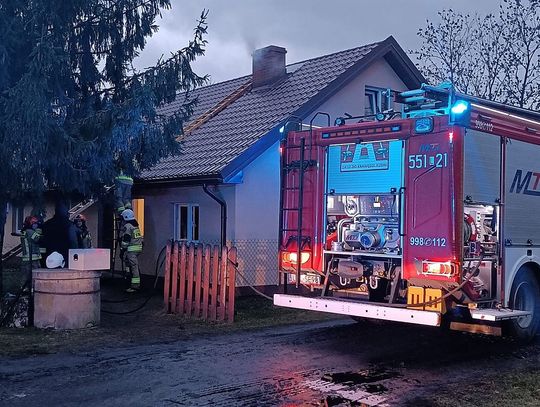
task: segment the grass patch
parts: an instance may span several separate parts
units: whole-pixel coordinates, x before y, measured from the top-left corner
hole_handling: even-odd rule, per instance
[[[479,378],[460,381],[442,388],[437,388],[436,393],[428,396],[417,397],[407,402],[405,406],[426,407],[449,407],[506,406],[535,407],[540,404],[540,369],[535,366],[523,366],[517,369],[505,372],[495,371],[490,374]]]
[[[119,347],[139,344],[160,343],[192,338],[202,335],[211,335],[276,326],[334,319],[339,318],[329,314],[291,309],[273,306],[270,300],[260,297],[241,297],[236,300],[235,323],[219,323],[187,318],[165,313],[161,296],[157,295],[152,297],[146,306],[136,313],[125,315],[113,315],[102,313],[100,326],[95,328],[67,331],[42,330],[34,328],[0,328],[0,356],[20,356],[45,354],[63,351],[71,352],[92,351],[106,346]],[[142,295],[132,301],[121,303],[102,303],[102,309],[118,312],[134,309],[147,298]],[[121,294],[116,293],[111,298],[117,298]]]
[[[340,318],[340,316],[319,312],[315,312],[275,306],[270,300],[258,296],[256,297],[241,297],[236,300],[235,325],[239,328],[244,329],[266,327],[280,325],[292,324],[335,319]]]

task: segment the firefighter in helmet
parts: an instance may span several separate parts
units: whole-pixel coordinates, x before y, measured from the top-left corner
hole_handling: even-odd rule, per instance
[[[122,170],[119,175],[114,179],[115,189],[114,188],[116,211],[117,209],[117,214],[121,216],[123,211],[132,207],[131,202],[131,191],[133,184],[133,178],[124,174]]]
[[[138,261],[138,257],[143,249],[143,237],[140,230],[138,222],[135,218],[134,213],[131,209],[126,209],[121,213],[124,223],[120,234],[121,244],[121,251],[120,253],[128,272],[131,277],[130,282],[130,286],[127,290],[127,292],[136,292],[140,287],[140,274]]]
[[[46,253],[45,240],[43,234],[42,228],[44,221],[44,215],[40,213],[41,214],[36,214],[35,216],[38,220],[38,226],[36,230],[41,236],[39,244],[39,249],[41,257],[40,262],[41,269],[46,267],[45,261],[46,257]]]
[[[76,230],[77,242],[78,248],[83,249],[92,248],[92,241],[90,233],[88,229],[85,216],[79,213],[73,220],[74,226],[75,224]]]
[[[23,227],[21,231],[22,260],[21,267],[26,281],[31,280],[32,276],[32,270],[35,269],[40,268],[40,264],[41,256],[39,243],[41,239],[42,235],[39,225],[39,219],[35,216],[27,216],[24,221]]]

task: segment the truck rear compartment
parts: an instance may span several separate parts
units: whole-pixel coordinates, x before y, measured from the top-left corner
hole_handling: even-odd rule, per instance
[[[283,139],[279,241],[279,268],[284,292],[273,297],[276,305],[352,316],[435,326],[440,326],[444,320],[453,321],[450,328],[485,333],[498,333],[504,320],[518,320],[523,332],[540,321],[535,313],[540,293],[531,294],[531,286],[537,287],[527,275],[540,268],[535,248],[540,240],[540,218],[530,216],[539,208],[535,196],[540,196],[540,171],[535,172],[536,158],[540,151],[540,140],[533,139],[533,131],[523,125],[540,127],[540,123],[514,116],[511,123],[508,115],[477,105],[464,122],[452,115],[453,97],[448,92],[442,104],[430,98],[436,91],[428,86],[424,92],[415,91],[413,108],[404,110],[400,119],[345,124],[341,119],[338,126],[291,132]],[[287,295],[287,286],[292,283],[309,289],[310,295]],[[472,108],[467,101],[458,101],[462,112]],[[521,292],[513,288],[517,276],[519,285],[527,288]]]

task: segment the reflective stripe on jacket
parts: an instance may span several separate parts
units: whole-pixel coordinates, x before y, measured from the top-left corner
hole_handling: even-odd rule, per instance
[[[40,251],[39,242],[41,238],[41,229],[32,230],[34,229],[25,229],[21,237],[22,253],[22,261],[38,260],[42,259]]]
[[[127,222],[123,227],[121,235],[122,237],[121,247],[129,252],[142,252],[143,246],[143,237],[141,233],[139,228]]]
[[[133,184],[133,178],[125,175],[120,175],[115,178],[115,181],[126,184],[131,185]]]
[[[41,252],[42,258],[43,258],[47,250],[46,251],[46,247],[44,247],[44,243],[42,238],[40,238],[39,248],[40,254]],[[37,228],[36,231],[37,232],[42,236],[43,235],[42,230],[41,228]]]

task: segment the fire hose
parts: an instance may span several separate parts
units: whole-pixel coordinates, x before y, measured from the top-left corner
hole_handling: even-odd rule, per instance
[[[118,312],[106,310],[101,309],[103,313],[114,315],[127,315],[138,311],[145,307],[150,300],[154,295],[154,291],[157,285],[158,275],[159,268],[164,264],[165,258],[160,261],[160,257],[161,258],[167,246],[164,246],[158,255],[155,266],[155,271],[153,289],[147,297],[142,304],[133,309],[126,311]],[[141,297],[135,297],[131,298],[117,300],[102,300],[102,302],[107,303],[121,303],[141,299]]]
[[[252,284],[248,283],[247,278],[239,271],[238,267],[238,263],[231,262],[233,261],[229,259],[228,260],[230,263],[234,265],[236,273],[241,277],[244,282],[251,289],[257,294],[271,301],[273,301],[273,299],[269,296],[263,293],[254,287]]]

